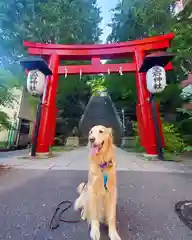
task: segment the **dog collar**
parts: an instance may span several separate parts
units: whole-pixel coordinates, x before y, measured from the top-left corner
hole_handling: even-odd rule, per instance
[[[105,162],[99,165],[102,170],[108,167],[111,167],[113,165],[111,159],[109,162]]]
[[[111,160],[107,162],[105,162],[99,165],[103,173],[103,170],[112,166],[113,164]],[[104,182],[104,186],[105,190],[109,190],[107,189],[108,175],[107,173],[106,173],[104,173],[104,180],[103,178]]]

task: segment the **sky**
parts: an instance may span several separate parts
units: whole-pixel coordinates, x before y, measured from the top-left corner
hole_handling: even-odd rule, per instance
[[[111,31],[109,27],[107,27],[107,24],[111,22],[111,18],[112,14],[110,11],[113,7],[114,8],[119,1],[120,0],[97,0],[98,5],[101,7],[101,12],[103,20],[101,24],[101,28],[103,29],[103,35],[101,37],[102,42],[105,43],[105,41],[107,37]]]

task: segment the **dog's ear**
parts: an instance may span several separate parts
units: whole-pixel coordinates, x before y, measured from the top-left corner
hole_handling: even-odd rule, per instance
[[[112,128],[107,128],[108,133],[112,136],[113,135],[112,132]]]

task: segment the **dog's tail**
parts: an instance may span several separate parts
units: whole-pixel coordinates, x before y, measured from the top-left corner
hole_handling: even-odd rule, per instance
[[[86,187],[87,183],[88,182],[81,182],[77,188],[77,191],[80,195],[85,187]]]

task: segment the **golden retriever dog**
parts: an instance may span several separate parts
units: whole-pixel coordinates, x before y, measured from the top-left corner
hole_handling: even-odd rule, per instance
[[[89,160],[88,183],[82,183],[78,186],[77,190],[80,195],[76,200],[74,206],[75,210],[82,209],[81,215],[83,220],[87,220],[90,225],[90,236],[92,240],[100,240],[100,223],[103,222],[108,225],[109,238],[112,240],[121,240],[116,228],[116,205],[117,197],[116,174],[116,164],[115,155],[112,136],[112,129],[99,125],[92,128],[89,133],[89,141],[90,149]]]

